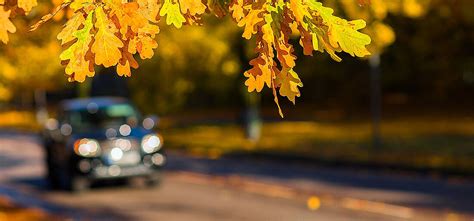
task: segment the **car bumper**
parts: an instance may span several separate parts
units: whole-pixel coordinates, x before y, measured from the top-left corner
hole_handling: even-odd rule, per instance
[[[90,158],[79,157],[74,160],[75,170],[77,175],[87,177],[91,179],[106,179],[128,177],[141,176],[145,176],[150,175],[157,172],[164,166],[166,159],[162,152],[157,152],[155,153],[146,155],[141,157],[140,161],[135,163],[125,162],[111,163],[104,159],[104,157]]]
[[[88,175],[89,178],[96,179],[107,179],[120,178],[140,176],[145,176],[150,175],[159,171],[159,169],[157,168],[148,167],[144,165],[128,166],[124,166],[113,165],[109,166],[99,166],[92,169]]]

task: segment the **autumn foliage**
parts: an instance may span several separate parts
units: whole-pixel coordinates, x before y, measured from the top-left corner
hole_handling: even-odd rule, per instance
[[[257,56],[250,61],[252,68],[244,73],[246,79],[245,84],[250,92],[255,91],[259,92],[266,86],[272,89],[275,102],[279,107],[278,94],[295,103],[295,98],[300,96],[299,87],[303,86],[298,74],[294,71],[295,63],[294,47],[289,40],[292,33],[300,36],[299,41],[305,55],[312,55],[313,51],[326,52],[336,61],[342,60],[336,53],[345,52],[355,57],[363,57],[370,54],[366,47],[371,41],[369,36],[358,31],[366,26],[365,20],[349,21],[335,16],[332,9],[315,0],[233,0],[229,1],[217,0],[138,0],[131,1],[113,0],[65,0],[50,13],[42,17],[40,21],[32,26],[32,30],[36,29],[62,10],[67,10],[69,15],[68,20],[57,37],[64,49],[60,56],[69,80],[81,82],[95,74],[95,66],[115,67],[119,76],[131,76],[131,68],[139,68],[136,58],[149,59],[154,55],[154,49],[158,47],[155,37],[160,31],[158,24],[162,18],[166,24],[180,28],[184,25],[202,25],[202,15],[211,14],[220,17],[230,14],[238,26],[244,28],[242,37],[246,39],[254,38],[256,42],[255,51]],[[10,20],[12,16],[27,14],[37,5],[36,0],[0,0],[0,41],[8,43],[8,33],[13,33],[17,30]],[[368,1],[355,1],[361,4],[368,4]]]

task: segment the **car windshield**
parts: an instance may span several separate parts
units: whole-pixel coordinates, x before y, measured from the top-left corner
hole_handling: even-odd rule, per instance
[[[135,108],[131,105],[126,103],[116,104],[104,106],[98,106],[94,103],[88,104],[86,109],[75,110],[67,112],[67,117],[72,127],[79,130],[83,130],[95,128],[104,128],[117,127],[123,124],[128,124],[131,126],[135,126],[139,118],[139,115]]]

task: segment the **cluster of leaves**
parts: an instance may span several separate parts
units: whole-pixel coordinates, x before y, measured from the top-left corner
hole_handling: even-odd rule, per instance
[[[365,27],[365,22],[361,20],[348,21],[333,15],[333,10],[314,0],[259,0],[255,1],[249,0],[234,0],[230,7],[233,18],[237,21],[239,26],[245,27],[243,37],[249,40],[254,34],[256,38],[256,50],[258,57],[250,61],[252,68],[243,74],[248,78],[245,83],[248,87],[249,92],[255,91],[260,92],[265,85],[273,90],[275,103],[279,106],[277,90],[281,96],[288,98],[291,102],[295,103],[295,97],[301,96],[298,87],[304,86],[294,69],[296,57],[293,52],[293,47],[289,42],[289,36],[294,32],[298,31],[301,36],[300,41],[305,55],[312,55],[313,51],[328,52],[335,61],[341,61],[336,52],[345,51],[353,56],[363,57],[370,54],[366,48],[371,41],[370,37],[358,31]]]
[[[66,49],[60,54],[60,58],[66,66],[65,72],[69,76],[69,80],[83,82],[85,78],[94,76],[94,65],[101,65],[105,67],[116,66],[118,74],[122,76],[131,76],[130,68],[138,68],[138,64],[133,55],[138,54],[143,59],[151,58],[154,54],[153,49],[157,48],[157,43],[154,38],[159,31],[157,24],[157,10],[152,10],[158,7],[157,3],[153,1],[140,0],[136,2],[131,2],[123,3],[119,0],[109,0],[101,2],[95,2],[91,0],[77,0],[72,2],[68,2],[69,7],[74,13],[57,37]],[[157,4],[154,6],[148,5],[150,4]],[[58,7],[65,7],[64,4]],[[48,19],[43,19],[42,22],[46,21]]]
[[[119,76],[131,76],[131,68],[138,68],[138,63],[135,58],[147,59],[152,57],[158,45],[154,37],[159,33],[158,24],[162,16],[167,24],[180,28],[184,25],[201,25],[203,14],[210,13],[220,17],[230,14],[239,27],[244,27],[243,38],[248,39],[255,38],[257,57],[250,61],[252,68],[243,74],[248,78],[245,83],[249,92],[255,91],[260,92],[265,85],[273,90],[275,101],[280,111],[277,93],[295,103],[295,98],[301,96],[298,88],[304,86],[294,69],[296,57],[294,53],[293,45],[289,42],[290,35],[297,33],[301,36],[299,41],[305,55],[312,55],[313,51],[327,52],[336,62],[341,60],[336,53],[343,51],[353,56],[362,57],[370,54],[365,47],[372,41],[369,36],[358,31],[366,26],[363,20],[348,21],[335,16],[332,9],[315,0],[186,0],[134,0],[130,1],[114,0],[65,0],[49,14],[44,16],[38,23],[32,26],[33,31],[61,10],[69,10],[71,16],[57,37],[65,49],[60,55],[61,62],[66,66],[65,70],[69,80],[81,82],[95,74],[95,66],[116,67]],[[5,42],[8,40],[7,32],[14,32],[15,28],[9,19],[11,11],[22,10],[25,14],[37,3],[32,0],[0,0],[1,1],[14,1],[18,4],[4,3],[0,11],[0,39]],[[23,1],[28,1],[28,4],[19,4]]]

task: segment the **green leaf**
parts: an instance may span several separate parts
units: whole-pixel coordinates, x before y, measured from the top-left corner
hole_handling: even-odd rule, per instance
[[[181,28],[183,23],[186,21],[184,17],[181,13],[180,11],[179,4],[177,3],[173,3],[172,0],[165,0],[163,6],[160,11],[160,16],[165,16],[166,14],[166,24],[169,25],[173,24],[176,28]]]

